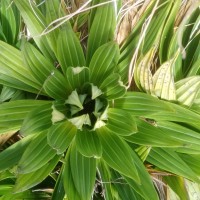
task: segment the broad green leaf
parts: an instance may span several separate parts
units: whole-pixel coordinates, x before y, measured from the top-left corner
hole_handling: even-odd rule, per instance
[[[135,151],[138,155],[140,159],[144,162],[149,154],[150,151],[152,147],[150,146],[139,146],[139,147],[135,149]]]
[[[198,29],[200,18],[199,11],[197,11],[197,13],[194,19],[191,23],[191,25],[190,30],[188,26],[187,29],[184,34],[189,33],[190,33],[188,40],[186,46],[187,44],[186,53],[186,57],[183,61],[183,65],[184,75],[186,75],[186,73],[188,77],[188,72],[188,71],[192,70],[194,64],[198,61],[200,57],[199,53],[200,43],[200,34],[198,33]],[[190,32],[192,28],[192,30],[191,34]],[[195,71],[194,69],[193,74]],[[197,75],[195,74],[194,74],[192,75]],[[195,21],[196,19],[196,23]]]
[[[39,191],[35,192],[37,191],[31,191],[29,190],[21,193],[13,194],[12,189],[8,194],[8,192],[4,195],[0,197],[0,200],[10,200],[17,199],[15,200],[22,199],[38,199],[49,200],[50,196],[49,194]]]
[[[24,119],[26,118],[27,114],[38,106],[43,106],[48,104],[48,102],[47,101],[37,100],[38,101],[32,100],[17,100],[15,101],[7,102],[0,104],[0,134],[3,133],[8,133],[13,131],[15,132],[19,130],[22,125]]]
[[[1,3],[0,11],[1,15],[1,19],[2,29],[3,32],[6,37],[6,41],[10,44],[14,44],[16,36],[17,30],[17,25],[15,20],[15,16],[13,11],[13,7],[10,0],[4,1],[6,0],[2,0]]]
[[[17,25],[21,24],[20,25],[22,24],[22,21],[20,13],[15,4],[12,4],[11,6],[14,14],[16,26],[16,30],[17,31],[13,31],[13,33],[15,32],[15,40],[14,42],[16,46],[19,44],[17,44],[19,41],[19,35],[21,32],[21,27]],[[14,27],[14,24],[12,24],[12,27]]]
[[[181,147],[173,149],[175,151],[179,153],[183,153],[193,155],[198,155],[199,153],[199,147],[195,146],[193,146],[190,148]]]
[[[144,198],[132,188],[122,176],[115,171],[114,170],[110,170],[111,174],[111,178],[110,182],[112,183],[112,191],[114,190],[115,192],[114,199],[119,199],[123,200],[123,199],[140,200],[144,200]],[[112,181],[113,180],[115,181]]]
[[[79,194],[82,200],[90,200],[92,196],[94,184],[95,184],[96,170],[96,159],[94,158],[88,158],[79,153],[74,145],[71,150],[70,155],[70,164],[73,180],[75,187]]]
[[[190,108],[191,110],[199,114],[200,114],[200,89],[196,97],[196,99],[195,99],[193,104]]]
[[[168,102],[165,102],[175,111],[173,112],[169,112],[163,113],[165,112],[159,113],[159,115],[155,113],[152,117],[153,118],[157,120],[165,120],[179,122],[183,122],[192,125],[192,126],[196,124],[197,128],[199,123],[200,117],[200,115],[187,108],[185,108],[179,105]]]
[[[36,135],[35,137],[28,146],[25,151],[22,157],[19,162],[17,171],[18,171],[19,174],[25,174],[36,171],[45,165],[56,155],[56,151],[54,150],[48,145],[47,140],[47,131],[41,133]]]
[[[63,170],[63,176],[62,176],[65,192],[67,196],[68,200],[82,200],[82,199],[75,186],[74,181],[72,175],[72,170],[70,165],[71,163],[70,164],[71,157],[70,159],[71,155],[71,147],[70,147],[67,152],[65,160],[65,166]],[[76,165],[75,169],[77,167]],[[82,168],[81,170],[83,170]]]
[[[13,186],[13,184],[9,183],[1,183],[0,192],[1,197],[3,195],[5,195],[11,193]]]
[[[137,129],[138,127],[138,131],[137,133],[130,136],[124,137],[127,141],[138,144],[142,145],[159,147],[166,146],[171,147],[182,146],[185,144],[181,141],[177,141],[169,136],[172,136],[167,134],[169,133],[165,130],[159,127],[157,127],[157,123],[152,121],[153,122],[143,121],[145,120],[136,119]]]
[[[57,155],[51,160],[50,160],[48,164],[43,166],[35,171],[31,172],[32,173],[23,174],[19,174],[17,177],[17,179],[13,192],[16,193],[22,192],[31,188],[36,185],[37,185],[45,179],[51,172],[55,167],[59,160],[60,156],[57,156]]]
[[[14,2],[19,10],[22,17],[25,23],[33,38],[37,45],[43,53],[46,56],[50,59],[53,60],[54,58],[54,54],[51,49],[47,40],[47,38],[44,34],[44,36],[41,36],[41,35],[44,30],[46,26],[45,22],[45,18],[35,4],[30,1],[24,0],[14,0]]]
[[[185,68],[190,71],[187,73],[187,77],[195,75],[200,74],[200,53],[199,55],[200,47],[200,42],[199,38],[200,36],[197,32],[197,35],[193,35],[191,39],[192,40],[189,45],[189,46],[186,50],[188,55],[184,63]],[[195,25],[193,26],[193,30],[190,36],[190,38],[193,32],[195,34],[196,31],[198,31],[198,25],[200,18],[200,14],[196,21]]]
[[[46,80],[44,84],[44,89],[47,94],[51,97],[57,100],[62,99],[67,99],[68,95],[69,95],[70,91],[69,87],[68,82],[62,73],[61,73],[57,70],[53,70],[49,76]]]
[[[140,183],[140,179],[133,159],[132,158],[132,151],[131,149],[125,141],[105,127],[100,127],[102,128],[97,129],[97,132],[101,141],[103,149],[103,153],[102,157],[108,165],[120,173],[135,180],[136,182]]]
[[[0,181],[5,180],[11,178],[13,178],[14,180],[15,176],[15,175],[8,170],[7,170],[0,172]]]
[[[170,41],[173,35],[174,31],[174,23],[178,13],[179,8],[180,10],[181,0],[176,0],[172,5],[172,7],[167,18],[164,26],[163,29],[160,40],[159,49],[159,56],[161,63],[162,63],[167,60],[166,48],[167,49],[168,49]]]
[[[187,58],[187,54],[185,50],[185,47],[189,41],[190,44],[190,35],[192,31],[192,28],[185,25],[187,24],[191,24],[191,25],[195,24],[196,20],[199,15],[199,10],[198,8],[200,4],[200,2],[197,0],[198,1],[193,1],[191,6],[189,7],[185,13],[177,30],[177,39],[178,45],[181,51],[183,60],[184,59]],[[188,56],[191,57],[192,57],[191,54]],[[190,58],[189,59],[190,61]]]
[[[166,60],[169,60],[174,57],[174,56],[177,52],[178,51],[177,32],[175,32],[172,37],[170,43],[168,45],[167,57],[168,59]],[[183,69],[182,56],[180,52],[175,63],[174,72],[174,77],[175,81],[179,80],[183,78],[183,71],[182,67]]]
[[[198,103],[192,103],[194,104],[190,107],[190,111],[191,109],[192,111],[197,113],[200,114],[200,104]],[[199,102],[200,99],[197,99],[195,100]],[[198,123],[197,126],[198,128]],[[199,128],[200,128],[200,127],[199,126]]]
[[[101,83],[100,88],[103,92],[107,98],[108,99],[110,100],[119,98],[123,96],[126,92],[126,88],[123,84],[121,80],[119,75],[115,73],[110,75]]]
[[[108,121],[106,126],[109,130],[118,135],[127,136],[137,132],[137,126],[135,120],[130,113],[127,112],[121,109],[111,108],[109,108],[108,111]]]
[[[113,40],[115,27],[116,27],[116,23],[115,8],[114,2],[110,2],[106,4],[98,7],[96,10],[93,22],[92,23],[89,34],[88,42],[87,55],[87,64],[89,64],[91,59],[92,58],[95,51],[102,45],[108,42]],[[101,0],[99,3],[107,2],[105,0]]]
[[[141,200],[144,200],[144,198],[132,189],[126,182],[124,184],[123,182],[120,184],[115,184],[114,186],[116,189],[118,193],[119,197],[119,198],[116,199],[122,198],[121,199]]]
[[[12,98],[17,91],[16,89],[5,86],[4,85],[0,94],[0,103],[4,103],[3,102],[8,100]]]
[[[11,101],[21,100],[27,98],[27,99],[31,99],[36,96],[34,95],[36,94],[30,93],[28,93],[24,91],[20,90],[16,90],[16,91],[10,100]]]
[[[184,178],[180,177],[172,176],[164,176],[163,178],[165,182],[168,186],[169,187],[178,195],[181,200],[189,200],[189,198],[185,183]]]
[[[98,7],[94,7],[94,8],[90,10],[90,13],[88,21],[88,25],[89,29],[90,29],[94,19],[96,11]],[[91,5],[90,3],[91,6],[95,6],[99,4],[101,0],[95,0],[91,1]]]
[[[48,102],[50,103],[44,105],[38,106],[30,112],[28,114],[24,120],[21,128],[20,131],[21,134],[27,136],[25,135],[29,135],[41,132],[44,130],[48,129],[52,124],[53,123],[52,120],[53,106],[52,102]]]
[[[53,22],[55,20],[63,16],[64,14],[64,13],[61,7],[61,2],[59,1],[51,0],[47,0],[45,1],[46,15],[46,23],[49,24]],[[57,41],[59,34],[59,28],[53,30],[47,35],[51,37],[48,37],[50,44],[50,45],[52,49],[56,54],[57,50]]]
[[[81,92],[80,89],[85,83],[89,82],[89,69],[86,67],[68,67],[66,73],[66,75],[68,83],[71,87],[71,91],[76,90],[80,92]]]
[[[179,105],[172,103],[160,100],[156,98],[144,93],[134,92],[127,92],[126,96],[122,98],[115,100],[114,104],[116,108],[121,108],[126,110],[135,116],[145,117],[148,118],[160,121],[167,120],[169,121],[182,122],[189,124],[193,126],[199,124],[200,116],[200,115],[194,112]]]
[[[195,131],[192,130],[186,127],[170,122],[166,122],[162,121],[164,122],[158,122],[157,125],[160,129],[164,131],[168,136],[169,137],[178,142],[182,143],[182,147],[183,145],[185,149],[197,149],[198,149],[200,142],[200,137],[199,132]],[[196,150],[196,151],[200,153],[198,150]]]
[[[119,99],[115,100],[115,102],[114,104],[116,108],[121,108],[126,110],[130,112],[134,115],[137,116],[141,116],[150,117],[152,113],[153,114],[158,114],[166,112],[173,112],[174,110],[166,103],[158,99],[147,94],[136,92],[127,92],[127,94],[123,97]]]
[[[141,30],[140,29],[139,24],[140,26],[142,25],[141,22],[143,22],[144,19],[140,19],[140,20],[134,29],[131,35],[127,38],[125,43],[120,49],[120,59],[118,64],[116,68],[116,72],[120,74],[123,82],[124,82],[124,84],[128,83],[128,78],[130,63],[133,56],[134,51],[135,53],[136,46],[137,46]],[[144,15],[145,17],[145,14]]]
[[[98,163],[98,169],[101,176],[102,185],[105,191],[105,198],[107,199],[111,199],[115,200],[119,199],[118,195],[114,187],[113,186],[114,181],[113,181],[111,173],[111,167],[110,169],[108,165],[102,160],[104,159],[100,159]]]
[[[200,105],[200,91],[199,91],[194,102],[195,104]]]
[[[83,50],[79,41],[79,40],[74,32],[70,26],[69,26],[61,30],[61,31],[58,38],[57,45],[57,57],[63,71],[65,73],[68,67],[81,67],[85,66],[85,59],[84,55]]]
[[[38,81],[32,76],[29,70],[23,63],[21,52],[15,48],[1,41],[0,42],[0,66],[1,64],[0,73],[0,84],[4,84],[11,87],[31,92],[36,93],[40,90],[40,85]]]
[[[31,142],[32,138],[31,136],[24,138],[21,140],[12,145],[6,149],[4,151],[0,152],[0,158],[1,162],[0,167],[0,171],[3,171],[7,169],[11,168],[17,164],[21,158],[23,154],[30,142]]]
[[[98,48],[94,54],[89,65],[90,71],[90,82],[91,82],[96,85],[100,85],[104,79],[105,80],[110,74],[112,74],[118,62],[119,56],[119,48],[117,44],[113,42],[108,42],[110,43],[107,43]]]
[[[156,72],[153,77],[153,88],[154,94],[162,99],[168,100],[171,101],[176,100],[175,86],[174,79],[174,63],[176,58],[174,58],[162,64],[158,70]]]
[[[27,42],[23,46],[22,52],[23,58],[28,67],[30,68],[31,74],[40,84],[42,89],[42,87],[46,79],[50,76],[52,72],[56,70],[51,61],[44,57],[34,46]]]
[[[193,103],[197,95],[200,90],[200,77],[198,76],[193,76],[181,80],[176,83],[176,90],[177,100],[183,104],[189,106],[191,106]]]
[[[195,38],[193,39],[198,38],[199,38],[199,30],[198,29],[200,17],[198,10],[197,8],[197,13],[196,11],[197,15],[195,15],[194,20],[195,22],[192,28],[192,30],[190,34],[190,38]],[[196,47],[195,50],[197,47],[196,45]],[[196,51],[195,53],[197,53]]]
[[[64,165],[63,164],[58,177],[56,180],[56,183],[54,188],[53,193],[51,197],[51,200],[63,200],[65,195],[64,185],[63,174]]]
[[[179,155],[184,162],[189,165],[191,169],[199,176],[200,176],[200,167],[199,169],[200,161],[200,154],[191,155],[187,154],[184,154],[180,153]]]
[[[90,157],[100,158],[102,155],[102,148],[100,140],[96,132],[95,131],[91,131],[83,130],[82,131],[78,131],[75,138],[75,141],[77,149],[83,156]]]
[[[169,149],[165,148],[152,148],[150,153],[147,159],[147,161],[156,166],[159,168],[160,168],[167,171],[189,179],[196,182],[200,182],[199,178],[197,176],[192,170],[180,157],[177,153]]]
[[[190,69],[190,70],[187,75],[187,77],[198,75],[200,74],[200,56],[197,61],[194,63]],[[197,51],[200,51],[200,44],[199,46],[199,50]]]
[[[126,180],[134,190],[140,194],[145,200],[154,200],[152,199],[159,200],[158,195],[155,188],[154,187],[153,183],[150,176],[147,171],[144,165],[140,159],[138,157],[135,152],[132,151],[132,159],[134,160],[139,177],[141,181],[140,185],[139,183],[134,180],[127,177],[125,177]]]
[[[138,133],[135,134],[127,137],[125,137],[125,139],[131,142],[143,145],[158,147],[182,147],[185,149],[197,149],[198,147],[200,137],[198,133],[180,125],[170,122],[163,122],[145,121],[137,119]]]
[[[3,32],[1,22],[0,24],[0,40],[5,41],[3,42],[7,42],[7,40]]]
[[[145,55],[145,56],[140,58],[139,62],[136,66],[134,71],[135,71],[134,75],[135,81],[138,87],[140,88],[149,94],[153,93],[153,77],[151,71],[151,67],[155,52],[156,48],[154,47],[152,47]]]
[[[64,152],[70,144],[76,133],[76,128],[74,125],[67,121],[65,121],[56,124],[52,126],[51,127],[48,131],[47,137],[47,141],[50,146],[57,151],[57,154],[61,154],[64,153]]]
[[[165,0],[160,0],[159,3],[155,13],[153,16],[149,26],[145,35],[145,36],[142,47],[142,52],[145,53],[156,43],[159,42],[158,37],[159,39],[161,34],[163,31],[164,26],[165,28],[165,21],[168,19],[169,15],[170,10],[171,12],[171,7],[173,4],[173,2],[171,1],[166,2]]]

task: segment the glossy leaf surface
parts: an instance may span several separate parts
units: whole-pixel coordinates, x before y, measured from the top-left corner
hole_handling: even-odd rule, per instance
[[[110,75],[101,83],[100,88],[102,90],[109,100],[113,99],[117,99],[121,97],[123,97],[126,92],[126,88],[121,81],[120,76],[117,74],[115,73]]]
[[[100,158],[102,155],[102,148],[100,140],[96,132],[95,131],[91,131],[83,130],[82,131],[78,131],[76,135],[75,142],[76,142],[77,150],[83,155],[87,157],[91,157]]]
[[[47,103],[47,104],[40,106],[37,107],[30,112],[28,114],[23,122],[20,132],[23,135],[29,135],[41,132],[44,130],[48,129],[52,124],[52,118],[53,108],[53,104],[50,102]]]
[[[21,174],[25,174],[36,171],[45,165],[56,155],[56,151],[54,150],[48,145],[47,140],[47,134],[46,132],[42,132],[42,133],[37,135],[31,142],[26,149],[22,157],[19,162],[17,171]]]
[[[19,174],[17,178],[16,184],[14,188],[14,192],[17,193],[24,191],[38,184],[44,180],[51,172],[54,168],[59,160],[60,157],[59,156],[55,156],[52,160],[50,160],[48,164],[43,166],[35,171],[30,173],[23,174]]]
[[[108,120],[107,125],[106,127],[111,131],[118,135],[127,136],[137,132],[137,126],[135,120],[130,113],[127,112],[119,109],[113,108],[109,108],[108,111]]]
[[[51,147],[57,151],[57,154],[61,154],[64,153],[64,152],[70,144],[76,133],[76,128],[74,125],[67,121],[63,121],[65,122],[61,122],[54,125],[48,130],[47,139],[48,143]]]
[[[114,42],[111,42],[107,43],[98,48],[97,50],[94,54],[89,65],[90,71],[90,80],[93,84],[98,85],[100,85],[104,79],[108,77],[109,75],[113,73],[115,67],[116,67],[119,57],[119,47]]]
[[[27,137],[17,142],[13,145],[9,147],[5,150],[0,153],[0,161],[1,159],[0,171],[2,171],[10,168],[14,166],[18,163],[27,147],[31,141],[32,139],[32,137]]]
[[[112,2],[109,2],[105,5],[101,6],[97,8],[95,13],[94,18],[92,25],[90,29],[90,32],[88,40],[87,59],[87,63],[89,63],[95,51],[102,45],[113,39],[115,26],[116,22],[115,9]],[[103,0],[99,1],[102,2],[106,2]]]
[[[76,67],[81,66],[79,67],[85,66],[85,60],[82,48],[80,44],[79,40],[75,34],[70,26],[68,26],[60,32],[58,39],[57,45],[57,56],[63,72],[66,72],[67,68],[70,67]]]
[[[88,158],[80,154],[77,150],[75,146],[72,146],[72,148],[70,154],[70,164],[72,176],[75,187],[79,194],[82,200],[87,200],[91,199],[93,188],[95,182],[96,170],[96,159],[94,158]]]
[[[200,182],[199,178],[196,175],[188,165],[179,157],[177,153],[171,150],[162,148],[153,148],[150,153],[148,158],[147,159],[150,163],[154,164],[160,168],[168,171],[174,173],[192,180],[196,182]]]
[[[103,153],[102,157],[106,162],[108,165],[124,175],[125,175],[133,179],[137,182],[140,183],[140,178],[139,178],[137,170],[135,166],[134,160],[133,160],[131,155],[132,151],[126,142],[124,141],[118,136],[113,133],[108,129],[104,127],[97,129],[97,131],[99,136],[102,144],[103,149]]]
[[[39,100],[38,101],[32,100],[17,100],[15,101],[7,102],[0,104],[0,133],[8,133],[11,131],[18,131],[22,125],[23,120],[25,119],[28,114],[38,106],[43,106],[48,104],[50,102]]]

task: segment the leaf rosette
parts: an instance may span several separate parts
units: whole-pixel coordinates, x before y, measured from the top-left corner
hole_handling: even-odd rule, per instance
[[[36,5],[39,1],[13,0],[13,4],[4,0],[2,6],[1,13],[10,14],[9,21],[12,25],[12,30],[16,29],[14,17],[18,9],[28,30],[32,36],[31,42],[23,41],[20,50],[10,45],[15,43],[16,33],[10,35],[9,29],[1,33],[4,42],[0,41],[0,83],[3,87],[0,97],[0,135],[20,133],[21,140],[12,145],[0,153],[0,177],[1,172],[11,168],[17,175],[12,199],[25,192],[30,188],[35,186],[40,187],[39,182],[54,176],[49,176],[55,169],[59,169],[59,173],[51,199],[88,200],[93,198],[97,184],[105,194],[104,199],[132,199],[159,200],[157,186],[155,188],[149,174],[156,169],[159,173],[163,171],[178,175],[165,180],[164,183],[174,183],[173,178],[178,182],[180,176],[199,182],[197,165],[190,165],[199,161],[199,147],[199,97],[199,46],[196,45],[199,40],[199,36],[189,43],[187,34],[183,37],[177,33],[177,26],[174,22],[182,1],[151,1],[146,8],[140,18],[128,37],[119,45],[114,42],[118,27],[117,15],[122,11],[115,2],[102,0],[92,1],[90,5],[94,8],[74,15],[72,20],[67,20],[70,15],[66,15],[65,3],[71,7],[72,1],[46,0]],[[177,35],[183,39],[183,44],[188,44],[186,60],[182,60],[180,54],[176,60],[174,56],[178,47],[176,39]],[[189,21],[191,26],[185,27],[186,32],[194,26],[191,35],[196,33],[199,20],[194,16]],[[189,71],[190,76],[184,79],[180,78]],[[148,93],[130,91],[137,85],[137,90]],[[184,62],[183,74],[178,74]],[[146,19],[150,20],[147,26],[143,29]],[[131,84],[128,92],[124,84]],[[153,64],[158,70],[153,74]],[[134,82],[129,76],[134,72]],[[184,104],[185,107],[178,105],[174,101]],[[131,66],[134,59],[136,66]],[[13,5],[17,7],[12,12]],[[194,64],[193,68],[189,69]]]
[[[63,31],[58,41],[58,51],[57,55],[59,68],[54,67],[49,59],[43,55],[33,46],[29,42],[24,45],[22,51],[23,61],[33,78],[39,82],[40,88],[38,96],[43,95],[49,99],[44,105],[38,106],[30,111],[26,116],[21,127],[20,132],[23,136],[34,135],[32,141],[20,160],[18,166],[18,173],[22,175],[28,174],[45,167],[56,155],[62,156],[66,151],[70,158],[66,158],[70,164],[70,168],[75,186],[81,196],[86,196],[87,200],[91,194],[93,186],[95,182],[95,176],[97,164],[97,159],[101,158],[111,167],[126,176],[140,183],[140,179],[132,155],[132,151],[122,137],[131,135],[137,132],[137,127],[133,116],[126,111],[122,109],[115,107],[115,100],[124,96],[127,91],[120,78],[120,74],[115,73],[120,54],[118,45],[114,42],[108,42],[98,48],[93,55],[88,65],[85,64],[85,56],[78,40],[72,31],[66,29],[65,36],[65,41],[63,41]],[[84,194],[85,191],[79,191],[81,187],[77,182],[77,170],[89,173],[91,178],[89,181],[91,185]],[[34,151],[34,156],[40,158],[32,164],[28,161]],[[74,41],[67,41],[70,37],[74,37]],[[81,170],[75,168],[82,163]],[[71,52],[66,50],[71,48]],[[69,169],[65,169],[66,174]],[[66,53],[66,57],[62,56]],[[78,161],[74,161],[77,157]],[[15,190],[18,191],[18,186]]]

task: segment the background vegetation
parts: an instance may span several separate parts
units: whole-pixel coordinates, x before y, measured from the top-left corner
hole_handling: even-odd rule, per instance
[[[0,7],[0,152],[0,200],[17,199],[49,199],[86,200],[93,199],[124,200],[133,199],[140,200],[179,199],[183,200],[200,198],[200,167],[200,44],[200,0],[137,0],[133,1],[81,0],[66,1],[62,0],[0,0]]]

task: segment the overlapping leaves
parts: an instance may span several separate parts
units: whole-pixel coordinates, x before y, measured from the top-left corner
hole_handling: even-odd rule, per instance
[[[107,3],[92,10],[89,16],[89,36],[86,45],[82,40],[82,30],[76,31],[76,21],[69,21],[48,34],[43,35],[44,30],[48,24],[59,17],[64,16],[67,12],[59,1],[47,1],[39,6],[24,0],[14,0],[33,39],[33,44],[26,42],[22,45],[21,50],[17,50],[4,42],[0,42],[0,83],[4,85],[0,99],[4,101],[12,101],[0,104],[0,134],[19,132],[24,138],[0,153],[0,158],[6,162],[0,166],[0,170],[11,169],[18,173],[14,193],[22,192],[42,182],[51,172],[56,165],[61,171],[55,188],[54,197],[62,191],[61,199],[66,194],[69,200],[73,199],[88,200],[92,197],[96,178],[103,179],[99,181],[107,199],[120,199],[131,198],[148,200],[153,199],[159,199],[151,179],[143,164],[145,160],[161,170],[184,177],[193,181],[200,182],[196,175],[200,173],[194,162],[199,162],[199,122],[200,118],[199,97],[199,37],[196,33],[198,10],[189,19],[193,27],[191,32],[185,27],[187,33],[182,37],[183,45],[189,44],[189,49],[195,51],[194,56],[186,56],[186,60],[182,60],[182,52],[179,52],[177,39],[179,32],[174,33],[175,16],[182,1],[160,1],[152,18],[142,45],[138,49],[139,57],[137,61],[134,76],[138,89],[147,93],[127,91],[122,81],[127,84],[129,65],[134,51],[139,40],[143,24],[156,5],[156,1],[152,1],[130,35],[121,47],[113,41],[114,31],[116,23],[117,6],[114,2],[98,1],[93,1],[92,5],[99,3]],[[13,94],[19,89],[33,94],[32,100],[24,100],[14,101]],[[16,25],[13,16],[13,7],[6,13],[11,16],[9,23],[14,24],[12,37],[8,34],[8,41],[13,42],[16,37]],[[123,188],[117,183],[107,184],[101,182],[112,182],[115,179],[122,179]],[[170,180],[164,180],[175,187],[174,191],[181,197],[181,193]],[[1,38],[6,41],[4,32],[0,32]],[[154,62],[159,50],[159,62]],[[186,106],[184,107],[167,101],[177,102]],[[5,13],[5,4],[0,11]],[[165,52],[169,42],[169,52]],[[189,41],[195,35],[194,41]],[[198,46],[194,47],[196,41]]]

